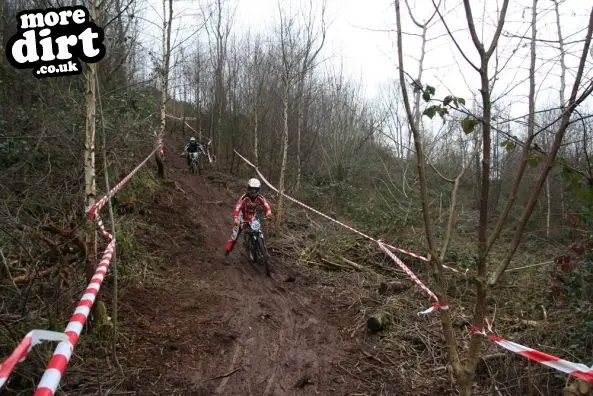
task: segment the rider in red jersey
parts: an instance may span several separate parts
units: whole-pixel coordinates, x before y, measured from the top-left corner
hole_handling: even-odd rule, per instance
[[[247,184],[247,192],[242,195],[237,201],[233,213],[234,220],[231,238],[226,242],[226,255],[228,255],[233,248],[236,241],[241,230],[241,226],[243,222],[249,222],[253,217],[259,207],[263,207],[266,218],[270,216],[272,212],[271,206],[264,197],[260,194],[261,182],[255,178],[250,178]]]

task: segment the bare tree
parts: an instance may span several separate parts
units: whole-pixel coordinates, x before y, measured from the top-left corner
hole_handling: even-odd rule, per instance
[[[295,54],[298,48],[297,37],[294,33],[295,27],[294,16],[288,16],[282,11],[286,4],[279,1],[278,6],[280,21],[280,42],[281,62],[280,69],[281,78],[282,122],[282,159],[280,172],[279,185],[280,196],[279,197],[276,221],[278,225],[282,223],[284,212],[283,202],[284,204],[283,194],[285,191],[285,183],[289,137],[289,125],[288,121],[289,113],[289,101],[291,90],[298,73],[298,67],[299,59],[296,58]]]
[[[562,32],[559,5],[558,0],[553,0],[555,15],[557,32],[559,49],[560,73],[560,81],[559,94],[560,106],[563,106],[565,102],[566,80],[565,46]],[[546,198],[547,204],[546,227],[546,236],[550,238],[552,205],[552,194],[550,186],[550,176],[548,176],[546,180]],[[550,150],[549,134],[544,131],[545,141],[545,149]],[[564,203],[562,198],[560,204],[562,214],[564,211]]]
[[[315,65],[315,61],[323,47],[325,42],[327,32],[327,28],[325,19],[327,0],[323,0],[321,7],[321,12],[320,33],[315,34],[315,20],[313,16],[313,1],[309,0],[309,7],[304,28],[304,46],[300,54],[302,58],[300,62],[300,71],[298,77],[296,98],[297,102],[297,123],[296,127],[297,143],[297,152],[296,157],[297,167],[296,184],[295,189],[297,192],[300,188],[302,168],[301,163],[301,137],[303,125],[305,121],[304,114],[304,107],[305,105],[303,92],[307,77]],[[319,40],[315,48],[312,46]],[[318,35],[322,36],[318,39]]]
[[[259,150],[260,128],[262,123],[263,101],[264,91],[266,80],[271,70],[272,63],[267,58],[263,46],[261,37],[259,35],[254,38],[253,45],[249,50],[251,55],[248,69],[249,87],[250,109],[253,125],[253,136],[254,162],[256,166],[259,166]]]
[[[96,203],[97,194],[96,185],[95,150],[96,124],[97,76],[97,64],[93,63],[85,63],[86,92],[87,105],[86,114],[86,121],[85,162],[85,201],[87,209],[91,207]],[[86,225],[85,239],[87,256],[86,273],[87,282],[90,282],[94,275],[98,258],[97,251],[98,245],[96,224],[94,218],[87,218]],[[97,297],[93,306],[94,318],[99,325],[105,323],[107,319],[106,311],[104,303]],[[98,21],[100,17],[99,3],[95,0],[93,0],[90,7],[91,19]]]
[[[171,53],[171,33],[173,18],[173,0],[162,0],[163,14],[162,39],[162,61],[159,72],[159,77],[161,94],[160,103],[160,127],[158,131],[158,140],[162,141],[165,133],[166,119],[166,107],[168,99],[169,78]],[[158,151],[155,156],[158,169],[158,174],[160,177],[164,177],[164,167],[162,155],[160,151]]]
[[[215,52],[212,60],[214,67],[214,83],[212,89],[213,97],[211,113],[210,132],[210,137],[213,143],[213,149],[215,153],[220,153],[221,137],[221,129],[223,114],[226,107],[226,102],[224,78],[225,63],[227,59],[227,45],[231,30],[234,16],[237,6],[225,16],[225,7],[227,0],[216,0],[215,5],[214,17],[211,22],[213,26],[207,27],[208,34],[214,35],[214,47]]]
[[[532,213],[546,178],[550,170],[570,121],[571,114],[575,109],[593,89],[592,83],[579,96],[579,90],[593,30],[593,9],[592,9],[584,46],[570,99],[563,111],[551,151],[547,155],[544,167],[537,180],[521,217],[517,223],[512,242],[503,261],[493,269],[488,268],[488,255],[493,244],[499,236],[515,199],[517,189],[522,179],[532,140],[536,134],[534,120],[535,108],[535,86],[534,73],[536,30],[536,1],[533,2],[531,49],[530,98],[527,141],[523,151],[523,160],[515,178],[507,205],[500,216],[492,234],[488,235],[489,198],[491,166],[492,104],[489,65],[505,23],[509,0],[503,1],[491,43],[487,47],[479,40],[469,0],[464,0],[464,9],[470,36],[479,56],[479,64],[474,64],[461,49],[445,22],[436,4],[435,7],[452,40],[468,63],[480,75],[480,89],[482,114],[478,116],[468,116],[461,122],[465,132],[471,133],[477,125],[481,135],[482,155],[480,180],[479,219],[475,284],[476,290],[476,298],[473,310],[472,326],[476,329],[482,329],[487,311],[487,298],[491,289],[498,281],[506,269],[515,253],[528,220]],[[447,302],[442,267],[446,244],[438,256],[428,202],[427,177],[424,169],[426,160],[421,133],[415,122],[415,117],[409,102],[404,69],[400,1],[395,1],[400,85],[409,125],[413,133],[420,183],[421,202],[426,236],[437,294],[442,304]],[[440,314],[449,360],[462,395],[470,396],[483,338],[479,333],[472,334],[466,357],[462,359],[458,350],[455,333],[448,310],[441,310]],[[447,113],[446,107],[439,105],[431,107],[430,112]],[[428,86],[423,93],[429,97],[434,94],[434,88]],[[455,97],[450,96],[443,102],[455,103]],[[445,238],[447,242],[450,235]]]

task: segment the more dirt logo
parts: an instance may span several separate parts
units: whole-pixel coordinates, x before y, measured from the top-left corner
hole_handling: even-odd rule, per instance
[[[34,77],[41,78],[80,74],[82,70],[80,60],[89,63],[95,63],[101,60],[105,55],[105,48],[103,44],[104,30],[92,22],[88,10],[81,6],[41,10],[39,9],[22,11],[17,14],[17,33],[7,41],[6,56],[9,61],[15,68],[22,69],[32,68]]]

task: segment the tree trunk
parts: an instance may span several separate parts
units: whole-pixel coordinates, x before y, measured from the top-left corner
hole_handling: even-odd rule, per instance
[[[182,117],[181,128],[181,137],[184,138],[185,138],[185,125],[186,123],[185,118],[186,120],[185,114],[185,110]]]
[[[303,105],[304,97],[303,99],[304,84],[306,69],[305,72],[300,76],[297,94],[297,123],[296,127],[297,141],[297,152],[296,157],[297,165],[297,172],[296,179],[295,192],[298,192],[300,190],[301,176],[301,135],[302,125],[304,120],[303,109]]]
[[[166,107],[168,96],[168,89],[171,48],[171,32],[173,15],[172,0],[168,0],[169,6],[167,17],[167,0],[163,0],[163,39],[162,43],[163,57],[162,69],[160,75],[161,82],[160,127],[158,134],[158,141],[162,141],[165,135],[166,121]],[[158,150],[155,156],[158,170],[157,173],[160,178],[164,178],[165,174],[162,153]]]
[[[96,180],[95,157],[96,115],[96,98],[97,64],[91,63],[85,64],[87,89],[86,139],[85,146],[85,198],[87,207],[94,205],[96,201]],[[87,256],[86,274],[88,283],[93,278],[97,265],[97,226],[94,219],[87,219],[85,233]],[[105,305],[97,295],[92,310],[93,314],[92,319],[95,324],[99,326],[107,322],[107,314]],[[93,1],[90,11],[92,19],[98,22],[99,12],[97,4]]]
[[[4,54],[4,19],[5,11],[4,13],[5,5],[5,0],[0,0],[0,53]],[[0,62],[0,67],[2,67],[4,63],[4,56]]]
[[[560,86],[559,93],[560,107],[564,107],[566,84],[566,74],[565,53],[564,42],[562,33],[559,9],[559,5],[557,0],[551,0],[554,1],[557,32],[558,38],[560,57]],[[546,236],[550,238],[551,226],[551,218],[552,204],[551,193],[552,189],[550,185],[551,181],[550,180],[551,176],[548,175],[546,182],[547,215],[546,218]],[[546,144],[546,150],[549,151],[549,144]],[[563,200],[561,196],[561,205],[562,207]],[[561,184],[560,190],[562,191],[563,186]]]
[[[96,203],[96,184],[95,161],[95,138],[96,128],[95,124],[96,114],[96,92],[95,88],[96,64],[90,63],[85,65],[87,89],[86,139],[85,144],[85,196],[86,208],[90,207]],[[87,260],[86,271],[87,281],[91,280],[95,272],[97,256],[97,240],[96,225],[94,219],[88,219],[86,223],[86,237]]]
[[[197,56],[196,69],[196,125],[197,129],[200,139],[202,139],[201,120],[201,65],[200,56],[199,52]]]
[[[280,197],[279,195],[277,215],[276,219],[277,225],[281,225],[283,220],[284,213],[284,209],[283,205],[284,201],[283,193],[285,192],[285,178],[287,159],[288,133],[288,122],[289,88],[289,82],[287,78],[285,78],[284,85],[285,83],[282,101],[283,101],[283,150],[281,167],[279,185]]]
[[[552,209],[551,200],[550,179],[550,176],[548,176],[546,180],[545,188],[546,190],[547,210],[546,221],[546,237],[548,238],[550,237],[551,225],[551,213]]]
[[[258,136],[259,118],[257,102],[257,97],[254,106],[254,159],[256,167],[259,166],[258,151]]]

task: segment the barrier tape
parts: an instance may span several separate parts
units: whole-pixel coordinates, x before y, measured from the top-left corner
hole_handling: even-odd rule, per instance
[[[169,114],[164,114],[168,117],[173,119],[182,121],[183,120],[188,120],[193,121],[198,119],[195,117],[187,117],[181,118],[173,116]],[[193,128],[192,129],[193,131]]]
[[[34,396],[53,396],[66,369],[72,354],[74,348],[78,342],[80,335],[106,274],[107,274],[111,259],[115,250],[115,239],[112,239],[109,243],[99,264],[81,299],[70,320],[64,332],[68,339],[59,343],[51,358],[45,371],[39,383]]]
[[[61,342],[57,347],[38,385],[35,396],[45,396],[54,394],[66,369],[74,347],[77,343],[82,330],[102,284],[104,278],[108,271],[111,259],[115,250],[116,241],[111,233],[106,230],[103,222],[98,212],[102,209],[109,199],[115,195],[157,151],[164,154],[162,141],[159,137],[156,148],[135,168],[98,201],[86,210],[86,215],[96,221],[98,227],[105,238],[110,241],[92,279],[86,289],[66,328],[65,333],[68,337],[68,341]]]
[[[0,364],[0,388],[2,388],[16,365],[27,357],[33,347],[45,341],[65,341],[69,339],[65,333],[37,329],[29,332],[18,345],[13,352],[4,362]]]
[[[249,165],[253,167],[263,181],[273,190],[279,194],[313,212],[337,224],[375,243],[379,243],[378,240],[351,227],[307,205],[289,196],[284,193],[280,193],[278,189],[268,182],[266,178],[261,173],[257,167],[235,150],[233,152]],[[407,250],[401,249],[385,243],[382,244],[393,250],[407,255],[421,260],[428,263],[429,262],[428,258],[422,256]],[[463,272],[449,266],[443,265],[443,267],[454,272],[465,275],[467,271]]]
[[[95,220],[97,221],[97,225],[104,237],[108,240],[114,239],[113,238],[112,234],[108,232],[105,228],[104,224],[100,216],[96,211],[95,216]]]
[[[470,333],[483,335],[490,341],[505,349],[522,356],[530,360],[544,365],[575,377],[593,384],[593,368],[580,363],[574,363],[560,358],[519,344],[511,341],[506,340],[496,335],[489,335],[483,330],[478,330],[472,326],[469,330]],[[492,326],[487,321],[490,332]]]
[[[396,256],[389,250],[385,246],[380,240],[378,244],[381,249],[411,278],[414,282],[428,294],[431,298],[435,300],[435,303],[428,309],[418,313],[418,315],[425,315],[440,309],[444,310],[449,308],[448,304],[440,302],[438,298],[407,266]]]
[[[111,233],[106,230],[103,222],[98,212],[130,179],[157,151],[164,154],[162,139],[158,137],[156,148],[135,168],[98,201],[93,205],[85,210],[85,216],[95,220],[99,229],[104,237],[108,240],[108,244],[97,267],[63,333],[54,332],[43,330],[34,330],[28,333],[13,352],[0,366],[0,389],[4,385],[17,363],[25,359],[32,347],[43,341],[60,341],[55,350],[33,396],[45,396],[54,394],[66,369],[74,347],[78,341],[82,330],[109,268],[115,249],[116,241]]]
[[[435,294],[426,287],[414,273],[398,258],[390,251],[386,247],[411,255],[418,258],[420,256],[384,243],[381,241],[371,237],[321,212],[281,192],[269,182],[267,180],[261,173],[257,167],[235,150],[233,151],[248,164],[253,167],[265,184],[278,193],[290,200],[323,217],[336,223],[361,236],[378,244],[380,248],[386,252],[393,261],[399,266],[424,290],[436,301],[431,308],[428,309],[419,313],[419,315],[431,313],[436,310],[449,308],[447,304],[441,304]],[[457,272],[460,272],[451,268],[445,267]],[[428,262],[428,259],[424,258],[424,260]]]
[[[99,200],[93,205],[85,210],[86,216],[94,219],[98,211],[101,210],[111,197],[113,197],[130,179],[158,150],[162,150],[162,144],[159,144],[144,160],[125,177],[119,182],[106,194]]]

